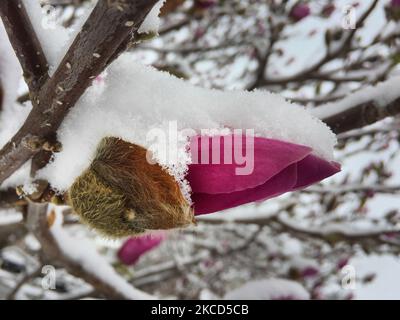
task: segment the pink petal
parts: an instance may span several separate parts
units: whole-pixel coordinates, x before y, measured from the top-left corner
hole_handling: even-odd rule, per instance
[[[290,13],[290,17],[297,21],[299,21],[305,18],[310,15],[311,11],[309,6],[307,4],[303,3],[297,3],[292,9]]]
[[[210,137],[203,137],[209,140],[209,146],[205,144],[209,164],[201,164],[205,161],[201,157],[203,151],[199,135],[191,140],[192,159],[201,159],[200,164],[189,164],[188,180],[192,188],[192,198],[196,215],[205,214],[223,210],[256,201],[262,201],[282,194],[286,192],[303,188],[320,181],[340,171],[340,165],[311,154],[312,149],[308,147],[266,138],[254,137],[254,170],[247,175],[238,175],[235,169],[243,167],[236,163],[230,164],[224,164],[224,158],[223,153],[225,140],[222,139],[213,145]],[[212,156],[216,149],[219,156],[217,164],[211,164]],[[239,143],[238,147],[244,150],[246,146]],[[246,138],[240,137],[243,143]]]
[[[222,194],[192,193],[192,199],[194,204],[195,214],[198,215],[210,213],[238,206],[247,203],[264,200],[280,195],[291,190],[295,185],[297,181],[297,164],[292,164],[268,181],[261,185],[254,188],[250,188],[245,190]]]
[[[118,257],[123,263],[127,265],[131,265],[137,262],[142,255],[158,246],[165,238],[165,235],[162,233],[155,234],[145,235],[142,236],[129,238],[121,247],[118,252]]]
[[[322,180],[339,172],[340,172],[340,164],[333,162],[327,161],[321,158],[314,155],[308,155],[307,157],[298,163],[298,173],[297,183],[294,188],[295,189],[305,188],[306,187]]]
[[[254,138],[254,156],[250,159],[254,164],[254,168],[250,175],[236,175],[236,169],[245,167],[233,161],[233,164],[227,164],[224,160],[224,156],[225,139],[232,139],[233,135],[229,135],[220,139],[219,145],[213,145],[210,138],[206,136],[197,136],[192,139],[191,146],[192,159],[197,159],[201,162],[202,149],[201,140],[208,140],[209,164],[190,164],[187,178],[194,193],[206,193],[210,194],[229,193],[248,189],[261,185],[292,164],[298,162],[311,153],[312,149],[308,147],[276,140],[257,137]],[[234,148],[242,147],[243,153],[246,158],[245,137],[242,137],[242,146],[237,144],[232,143],[233,146],[227,146],[231,149],[229,153],[234,154]],[[217,159],[219,164],[212,164],[212,154],[219,154],[221,156]],[[221,150],[217,150],[218,146]]]
[[[390,6],[391,5],[393,7],[400,7],[400,0],[391,0]]]

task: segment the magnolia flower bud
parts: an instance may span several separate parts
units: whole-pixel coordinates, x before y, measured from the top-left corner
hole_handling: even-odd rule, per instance
[[[147,149],[113,137],[108,137],[103,139],[99,145],[94,159],[89,168],[78,177],[69,190],[69,203],[85,223],[105,235],[111,237],[120,237],[141,234],[148,230],[169,229],[188,226],[194,222],[193,210],[183,196],[179,186],[173,177],[157,164],[149,164],[146,158]]]

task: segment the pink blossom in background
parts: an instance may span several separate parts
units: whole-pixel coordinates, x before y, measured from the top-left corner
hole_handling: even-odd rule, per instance
[[[290,12],[289,16],[296,21],[299,21],[305,18],[310,15],[311,11],[309,6],[305,3],[296,3],[298,4],[294,5]]]
[[[217,0],[197,0],[195,3],[196,7],[203,9],[207,9],[212,7],[217,4]]]
[[[136,263],[142,255],[158,246],[166,237],[165,233],[157,233],[136,237],[132,237],[125,241],[124,243],[117,253],[118,257],[124,264],[128,265],[132,265]]]
[[[400,0],[391,0],[385,8],[386,16],[388,20],[400,21]]]
[[[400,0],[391,0],[390,6],[391,5],[393,7],[400,7]]]
[[[204,28],[199,27],[195,29],[195,33],[194,35],[196,39],[199,39],[205,35],[206,31]]]
[[[340,171],[340,164],[323,159],[313,154],[310,147],[267,138],[255,137],[253,158],[254,166],[253,171],[247,175],[237,175],[236,168],[244,167],[233,160],[231,164],[224,162],[224,150],[227,137],[233,139],[234,135],[220,137],[219,144],[212,143],[210,137],[198,136],[192,138],[190,150],[193,159],[201,159],[202,149],[201,139],[210,139],[207,152],[210,156],[215,153],[220,155],[219,163],[211,163],[211,157],[208,164],[203,161],[190,164],[187,177],[192,190],[192,198],[196,215],[206,214],[238,206],[247,203],[266,200],[290,191],[301,189],[320,181]],[[243,135],[241,146],[234,143],[230,145],[233,155],[235,147],[242,148],[241,152],[246,153],[245,143],[246,139]]]
[[[337,265],[337,269],[341,270],[344,267],[349,263],[349,258],[347,257],[345,258],[343,258],[338,261]]]
[[[308,267],[307,267],[302,270],[301,271],[301,277],[306,278],[311,278],[317,276],[319,274],[319,270],[317,268],[310,266]]]

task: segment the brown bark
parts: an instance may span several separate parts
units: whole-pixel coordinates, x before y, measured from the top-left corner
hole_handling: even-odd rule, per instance
[[[322,119],[336,134],[345,132],[354,129],[360,128],[371,124],[383,119],[387,117],[394,116],[400,114],[400,97],[384,107],[378,106],[375,101],[368,101],[368,102],[353,106],[353,107],[329,117],[324,119]]]

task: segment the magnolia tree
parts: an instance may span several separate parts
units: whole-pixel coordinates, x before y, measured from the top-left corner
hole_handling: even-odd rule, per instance
[[[0,297],[8,299],[78,299],[83,298],[132,299],[171,298],[222,299],[352,299],[356,288],[372,282],[379,273],[360,273],[358,259],[379,255],[389,260],[400,253],[398,159],[400,96],[399,89],[400,0],[341,1],[219,0],[42,0],[2,0],[0,4],[0,102]],[[386,284],[394,296],[399,294],[394,282]]]

